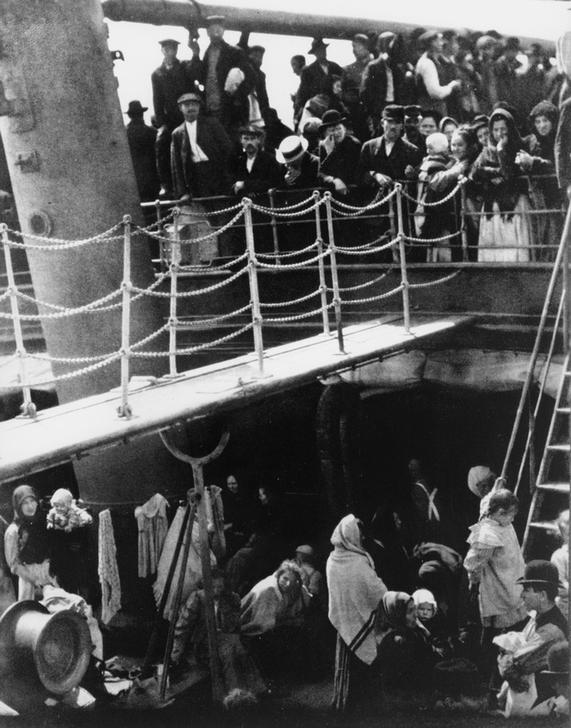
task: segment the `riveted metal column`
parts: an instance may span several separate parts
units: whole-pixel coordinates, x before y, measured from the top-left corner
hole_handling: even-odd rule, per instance
[[[317,250],[320,257],[318,263],[319,272],[320,292],[322,312],[323,330],[324,334],[330,335],[330,330],[327,300],[327,290],[325,274],[325,266],[323,254],[324,252],[324,244],[322,235],[321,220],[321,208],[318,203],[320,198],[320,192],[317,190],[313,192],[315,208],[315,214],[316,236]]]

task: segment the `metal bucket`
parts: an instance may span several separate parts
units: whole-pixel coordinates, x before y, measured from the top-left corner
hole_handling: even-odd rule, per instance
[[[15,603],[5,611],[0,619],[0,675],[31,675],[34,671],[42,684],[49,692],[59,695],[67,693],[81,682],[89,664],[92,647],[87,621],[77,613],[66,610],[52,614],[39,602],[29,600]]]

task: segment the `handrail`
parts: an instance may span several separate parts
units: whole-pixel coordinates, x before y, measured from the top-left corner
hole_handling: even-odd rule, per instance
[[[548,287],[530,360],[526,377],[522,390],[510,438],[505,455],[500,478],[507,479],[507,473],[522,419],[525,406],[534,378],[535,367],[537,362],[541,341],[545,328],[549,310],[558,277],[561,271],[571,233],[571,206],[569,206],[566,214],[564,227]],[[563,346],[568,347],[569,342],[565,341]],[[566,295],[565,286],[562,295]]]

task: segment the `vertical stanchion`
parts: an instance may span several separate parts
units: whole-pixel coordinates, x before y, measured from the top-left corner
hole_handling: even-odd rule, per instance
[[[460,195],[461,203],[460,215],[461,233],[462,255],[462,259],[464,262],[468,261],[468,245],[467,222],[467,217],[466,212],[467,202],[465,178],[460,181]]]
[[[394,208],[397,203],[394,197],[389,203],[388,211],[389,223],[389,232],[391,239],[395,239],[397,236],[397,227],[395,223],[395,215]],[[399,260],[399,256],[400,252],[394,245],[391,249],[392,253],[393,262],[398,264]]]
[[[169,321],[169,376],[177,376],[177,364],[176,360],[177,342],[177,328],[178,324],[177,313],[178,273],[181,259],[181,255],[179,231],[179,219],[180,211],[177,207],[174,212],[173,223],[173,232],[174,238],[171,244],[171,259],[169,268],[171,277],[170,294]]]
[[[131,279],[131,216],[126,214],[123,218],[124,233],[123,238],[123,278],[121,286],[122,292],[121,358],[121,403],[118,408],[119,417],[129,418],[132,413],[128,398],[130,353],[130,321]]]
[[[248,270],[252,318],[255,350],[258,360],[259,375],[263,375],[264,363],[263,336],[262,331],[263,321],[261,312],[257,274],[257,262],[255,252],[255,244],[251,210],[252,201],[248,198],[243,198],[242,202],[244,209],[244,217],[246,240],[248,256]]]
[[[271,223],[273,243],[273,251],[276,256],[275,260],[276,264],[280,264],[279,252],[279,244],[278,229],[277,220],[274,214],[272,212],[271,219]],[[275,190],[271,188],[268,192],[269,203],[272,210],[275,208]]]
[[[569,284],[569,266],[571,262],[570,250],[571,242],[571,213],[568,209],[563,232],[564,240],[563,270],[562,275],[562,279],[564,295],[563,326],[563,342],[564,352],[568,352],[571,348],[571,342],[570,338],[571,332],[571,323],[570,319],[571,313],[571,292]]]
[[[341,301],[339,287],[338,272],[336,258],[334,233],[331,203],[331,194],[328,190],[324,195],[326,211],[331,272],[333,292],[333,300],[337,334],[339,349],[340,353],[345,354],[342,322]]]
[[[36,413],[36,408],[31,398],[31,387],[27,384],[26,353],[23,337],[22,326],[19,311],[17,289],[13,267],[7,225],[3,222],[0,226],[4,251],[8,284],[8,288],[16,349],[16,354],[19,361],[20,378],[23,398],[23,402],[20,408],[22,415],[28,417],[35,417]]]
[[[322,312],[323,328],[324,334],[329,335],[330,329],[327,302],[327,291],[325,275],[325,265],[323,256],[324,248],[321,225],[321,211],[319,203],[320,191],[314,190],[313,195],[315,206],[315,215],[316,235],[317,249],[319,257],[318,266],[319,272],[320,292]]]
[[[164,241],[160,239],[158,240],[159,246],[160,269],[163,273],[166,269],[166,261]],[[161,207],[160,200],[157,198],[154,203],[155,209],[155,214],[157,226],[157,233],[160,234],[161,211]]]
[[[403,290],[402,294],[403,300],[403,311],[404,325],[406,333],[410,333],[410,316],[409,293],[409,288],[406,264],[405,239],[402,206],[402,185],[398,182],[395,186],[396,190],[397,226],[397,238],[399,242],[400,261],[401,273],[401,283]]]

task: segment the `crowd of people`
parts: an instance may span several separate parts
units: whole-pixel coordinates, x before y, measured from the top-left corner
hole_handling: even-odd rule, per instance
[[[202,578],[199,525],[192,525],[191,549],[179,608],[171,590],[163,613],[172,625],[173,642],[168,666],[171,682],[184,681],[192,670],[217,670],[228,708],[249,709],[270,698],[282,682],[332,679],[332,707],[341,712],[361,711],[374,715],[388,693],[407,694],[430,705],[501,710],[506,717],[524,715],[568,715],[568,674],[561,665],[568,658],[569,510],[562,511],[557,518],[561,544],[549,560],[524,561],[513,525],[519,500],[487,466],[473,466],[468,473],[468,489],[480,501],[472,503],[479,516],[465,536],[464,549],[450,538],[456,522],[417,458],[408,461],[408,482],[387,496],[371,515],[344,514],[335,527],[326,546],[313,527],[314,542],[294,545],[279,492],[263,484],[253,491],[231,473],[222,488],[207,487],[207,517],[212,572],[209,592]],[[51,495],[47,512],[33,487],[21,484],[13,491],[13,523],[3,523],[5,548],[1,574],[2,607],[27,599],[67,604],[88,620],[96,661],[103,659],[105,646],[94,612],[105,625],[105,593],[100,610],[86,603],[85,544],[81,539],[93,522],[92,516],[62,487]],[[179,540],[185,511],[180,507],[169,528],[166,518],[166,500],[158,494],[135,511],[139,532],[139,577],[156,576],[155,595],[160,601],[167,587],[161,573],[172,570],[174,543]],[[106,549],[100,513],[99,552]],[[180,583],[182,563],[178,561],[172,583]],[[209,611],[213,606],[214,622],[209,624]]]
[[[291,69],[300,83],[292,98],[292,129],[283,123],[270,105],[263,65],[265,49],[258,45],[249,46],[246,33],[235,47],[224,41],[224,17],[207,17],[208,46],[202,58],[195,38],[189,38],[192,60],[178,60],[178,40],[161,40],[163,62],[152,74],[154,129],[143,122],[144,107],[137,101],[129,103],[127,131],[142,200],[154,200],[158,195],[183,202],[202,197],[261,194],[271,189],[295,190],[325,187],[342,196],[356,185],[383,194],[400,180],[409,194],[407,232],[421,242],[448,237],[449,243],[441,246],[420,242],[411,254],[416,261],[461,259],[459,232],[459,192],[440,207],[430,206],[454,191],[460,181],[466,181],[463,200],[466,234],[471,259],[485,261],[551,261],[561,233],[564,193],[571,183],[569,101],[568,36],[564,36],[559,49],[559,68],[537,42],[523,49],[518,39],[494,32],[478,33],[416,29],[406,36],[390,32],[356,34],[352,41],[355,62],[343,68],[327,57],[328,44],[315,37],[307,53],[316,59],[308,65],[301,54],[291,57]],[[552,214],[533,215],[533,210],[552,210]]]

